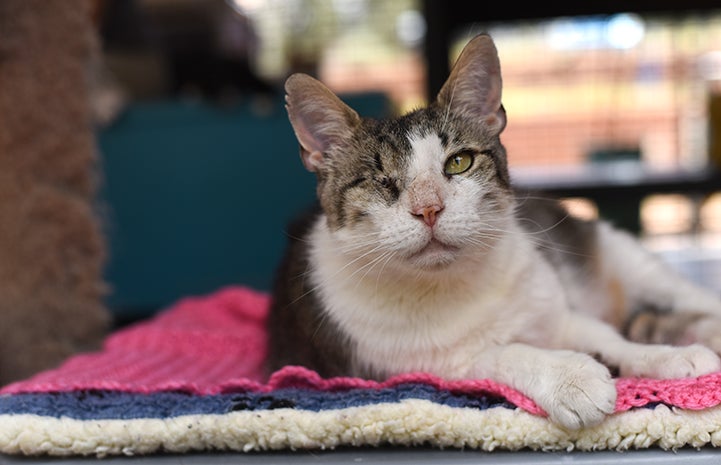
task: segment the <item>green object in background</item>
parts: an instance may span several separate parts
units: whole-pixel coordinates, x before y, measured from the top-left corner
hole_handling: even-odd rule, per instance
[[[595,163],[603,163],[626,162],[630,161],[641,162],[641,152],[639,146],[618,147],[610,146],[595,149],[588,154],[588,161]]]
[[[616,226],[639,235],[641,230],[640,212],[642,197],[629,197],[622,202],[595,200],[600,216],[611,222]],[[588,157],[589,162],[604,165],[615,165],[615,169],[620,172],[626,168],[641,166],[641,149],[637,146],[608,146],[591,151]]]
[[[102,199],[110,256],[105,277],[112,289],[106,301],[118,320],[126,321],[144,317],[182,297],[208,293],[226,285],[244,285],[263,290],[270,290],[275,269],[285,247],[287,222],[315,202],[315,178],[304,170],[300,161],[298,145],[284,110],[282,99],[278,98],[262,117],[254,113],[249,104],[228,108],[176,101],[132,104],[112,126],[103,129],[97,134],[103,169]],[[363,116],[382,117],[390,112],[389,100],[381,94],[363,94],[343,98]]]

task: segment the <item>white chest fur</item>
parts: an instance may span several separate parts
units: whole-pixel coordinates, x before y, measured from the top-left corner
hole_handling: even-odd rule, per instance
[[[554,292],[557,282],[553,273],[545,273],[536,266],[535,251],[521,236],[508,235],[486,258],[484,262],[470,266],[466,263],[445,270],[428,273],[408,273],[386,266],[368,266],[368,260],[337,253],[338,246],[322,220],[317,223],[312,236],[313,248],[311,254],[313,272],[311,278],[322,299],[327,315],[347,334],[355,348],[356,368],[383,376],[412,371],[424,371],[447,377],[463,377],[471,370],[475,356],[490,346],[517,341],[552,346],[554,337],[551,325],[558,323],[558,316],[548,314],[551,308],[563,315],[566,308],[560,292]]]

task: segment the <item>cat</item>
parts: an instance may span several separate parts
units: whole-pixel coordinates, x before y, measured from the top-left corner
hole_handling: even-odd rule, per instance
[[[307,366],[324,376],[355,376],[379,379],[406,372],[426,372],[450,379],[489,378],[511,386],[534,400],[556,425],[572,430],[597,424],[614,411],[616,390],[609,366],[622,375],[661,378],[695,377],[721,370],[721,300],[714,294],[683,279],[639,244],[633,236],[603,221],[588,221],[572,217],[558,202],[514,189],[500,135],[507,122],[501,99],[502,81],[498,54],[491,36],[481,33],[466,45],[434,102],[400,117],[380,120],[362,118],[320,82],[304,74],[290,75],[285,85],[288,116],[300,145],[302,164],[317,176],[318,206],[289,227],[290,244],[277,272],[269,318],[269,371],[291,364]]]

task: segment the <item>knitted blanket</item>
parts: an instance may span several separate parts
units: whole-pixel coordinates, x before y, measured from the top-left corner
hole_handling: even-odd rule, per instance
[[[264,323],[270,297],[244,288],[226,288],[207,296],[184,299],[157,316],[111,335],[100,352],[74,356],[59,367],[0,389],[0,452],[5,454],[46,455],[107,455],[220,450],[237,451],[334,448],[339,446],[416,445],[487,450],[579,450],[700,447],[721,445],[721,373],[693,379],[671,380],[617,379],[618,397],[615,414],[596,427],[570,432],[549,423],[543,411],[524,395],[492,380],[446,380],[423,373],[410,373],[381,382],[352,378],[324,379],[306,368],[288,366],[265,379],[261,370],[266,351]]]

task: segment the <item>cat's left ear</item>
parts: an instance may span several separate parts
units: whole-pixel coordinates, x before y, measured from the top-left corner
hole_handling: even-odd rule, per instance
[[[321,170],[325,161],[325,155],[332,146],[351,136],[355,128],[360,122],[360,118],[357,113],[340,100],[336,95],[320,82],[305,74],[298,73],[290,76],[285,82],[286,98],[286,107],[290,121],[301,147],[301,156],[304,166],[310,171],[315,172]]]
[[[501,103],[502,83],[500,64],[497,51],[492,39],[486,34],[480,34],[472,39],[464,48],[452,69],[449,77],[439,93],[437,99],[442,108],[450,107],[450,111],[467,118],[484,123],[497,134],[504,129],[506,122],[505,111]]]

